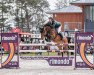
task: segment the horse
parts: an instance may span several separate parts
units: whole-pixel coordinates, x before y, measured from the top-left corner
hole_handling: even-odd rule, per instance
[[[50,40],[48,41],[51,41],[57,44],[58,44],[60,45],[56,46],[60,49],[58,50],[62,50],[62,47],[63,44],[63,49],[65,50],[68,50],[68,38],[66,37],[61,38],[63,37],[59,34],[57,32],[55,29],[56,28],[54,28],[49,25],[44,25],[42,29],[41,30],[41,36],[43,40],[45,37],[48,42],[47,38],[48,39]],[[66,51],[67,53],[68,56],[68,52]],[[63,57],[63,52],[62,55]],[[62,44],[61,46],[60,43],[61,44]],[[59,54],[60,54],[60,53],[59,52]]]

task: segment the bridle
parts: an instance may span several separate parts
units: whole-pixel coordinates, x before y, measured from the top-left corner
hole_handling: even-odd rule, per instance
[[[43,35],[47,37],[47,36],[51,37],[52,39],[57,39],[56,38],[58,34],[55,29],[56,28],[52,28],[49,26],[43,26],[44,31],[45,35]],[[52,38],[54,36],[50,36],[52,35],[55,35],[54,38]],[[46,28],[49,27],[48,29]],[[54,34],[53,32],[54,30]],[[49,30],[49,28],[50,28],[50,29]]]
[[[54,28],[53,30],[55,35],[53,39],[55,39],[56,38],[58,34],[55,30]],[[50,32],[51,34],[51,29]]]

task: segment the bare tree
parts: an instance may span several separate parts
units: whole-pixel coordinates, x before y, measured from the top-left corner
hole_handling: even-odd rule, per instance
[[[70,2],[76,1],[78,0],[57,0],[56,7],[58,9],[60,9],[66,6],[69,6]]]
[[[0,8],[1,16],[2,16],[1,19],[2,22],[0,22],[0,24],[2,25],[6,24],[7,26],[8,24],[13,26],[14,25],[20,27],[24,32],[24,26],[26,31],[30,31],[31,26],[34,26],[32,25],[37,26],[38,26],[42,25],[45,19],[45,14],[46,16],[45,10],[47,10],[49,6],[49,2],[48,4],[47,0],[3,0],[0,2],[0,6],[1,10]],[[5,15],[6,12],[10,17],[8,18],[5,19],[7,20],[3,20],[3,18]],[[3,22],[5,23],[3,24],[1,24]],[[5,3],[2,3],[3,2]]]
[[[22,10],[24,10],[25,17],[24,15],[25,21],[27,23],[24,23],[28,26],[26,26],[28,30],[29,31],[30,31],[30,27],[32,27],[29,25],[36,25],[34,26],[38,25],[36,26],[41,25],[42,22],[44,22],[45,9],[47,9],[49,5],[47,1],[45,0],[18,0],[18,3],[21,3],[22,7]]]
[[[7,19],[8,10],[10,10],[10,5],[6,3],[8,3],[8,0],[0,0],[0,17],[1,15],[0,20],[0,25],[1,31],[5,32],[4,31],[5,29],[3,28],[7,27],[9,26],[6,26],[5,22]]]

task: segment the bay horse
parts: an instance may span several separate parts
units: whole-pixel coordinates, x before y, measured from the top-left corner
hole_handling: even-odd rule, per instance
[[[60,49],[58,50],[62,50],[62,46],[63,44],[63,50],[68,50],[68,38],[67,37],[63,37],[62,39],[62,36],[58,34],[56,30],[54,29],[56,28],[53,28],[49,25],[44,25],[42,29],[41,30],[41,38],[44,39],[44,38],[48,39],[53,42],[59,45],[57,47]],[[67,52],[67,56],[68,55],[68,51],[64,51]],[[63,57],[63,53],[62,51],[62,55]],[[61,43],[62,45],[60,45]],[[59,52],[59,54],[60,54],[60,53]]]

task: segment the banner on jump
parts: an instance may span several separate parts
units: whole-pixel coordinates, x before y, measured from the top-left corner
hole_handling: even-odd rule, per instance
[[[1,66],[4,68],[5,67],[9,68],[10,67],[19,67],[19,63],[18,50],[18,33],[2,33],[1,36],[1,42],[3,49],[4,56],[1,58],[6,60],[2,60]]]
[[[78,68],[94,68],[94,61],[93,63],[94,59],[93,60],[94,57],[93,56],[94,50],[93,52],[94,48],[94,45],[93,47],[94,43],[93,44],[94,40],[94,34],[92,33],[76,33],[75,38],[75,46],[76,44],[75,49],[76,49],[75,54],[75,67]],[[81,61],[78,61],[79,60]]]
[[[67,57],[49,57],[47,60],[50,66],[72,66],[72,62],[73,60],[71,58]]]

